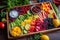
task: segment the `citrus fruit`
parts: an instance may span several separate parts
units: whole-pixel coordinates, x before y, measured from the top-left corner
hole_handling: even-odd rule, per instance
[[[53,19],[54,28],[55,26],[57,28],[60,24],[60,23],[59,19]]]
[[[46,35],[42,35],[41,38],[41,40],[49,40],[49,37]]]

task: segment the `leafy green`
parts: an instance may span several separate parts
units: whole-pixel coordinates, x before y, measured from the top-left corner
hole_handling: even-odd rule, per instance
[[[35,34],[37,35],[34,35],[35,40],[39,40],[40,39],[40,35],[39,34]]]
[[[59,20],[60,18],[60,13],[57,7],[53,2],[52,5],[56,13],[56,15],[58,18]]]
[[[16,24],[16,25],[20,26],[20,21],[21,20],[17,19],[14,21]]]
[[[12,28],[16,25],[14,22],[11,22],[10,25],[11,29]]]
[[[36,34],[32,36],[30,36],[30,40],[40,40],[40,34]]]
[[[23,3],[23,5],[28,4],[29,4],[29,0],[24,0]]]
[[[29,0],[2,0],[2,2],[3,6],[0,6],[0,8],[4,8],[4,7],[8,8],[9,11],[11,9],[9,8],[16,6],[20,6],[24,5],[29,4]]]
[[[4,19],[6,16],[6,12],[4,11],[2,12],[0,12],[0,20],[1,22],[3,17]]]
[[[29,4],[29,0],[23,0],[25,1],[21,0],[8,0],[8,3],[7,4],[9,11],[11,7],[18,6]]]
[[[8,5],[8,10],[11,10],[9,9],[13,6],[11,6],[11,2],[12,1],[8,0],[7,7]]]
[[[40,33],[30,36],[30,40],[41,40],[40,37],[40,36],[44,35],[41,33]]]
[[[0,9],[6,7],[5,5],[1,6],[0,5]]]
[[[6,12],[1,12],[0,15],[1,19],[2,18],[6,16]]]
[[[21,15],[17,18],[21,21],[22,21],[26,18],[22,15]]]

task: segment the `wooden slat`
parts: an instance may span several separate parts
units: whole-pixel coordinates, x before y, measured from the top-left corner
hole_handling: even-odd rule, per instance
[[[11,37],[8,39],[18,39],[18,38],[27,36],[39,33],[41,32],[42,33],[49,33],[55,31],[60,30],[60,28],[53,28],[55,29],[51,29],[42,31],[30,33],[22,35],[21,35],[18,37]]]

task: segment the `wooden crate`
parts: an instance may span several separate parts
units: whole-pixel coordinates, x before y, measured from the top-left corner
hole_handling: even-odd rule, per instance
[[[7,34],[8,34],[8,37],[9,39],[16,39],[16,38],[24,37],[24,36],[32,35],[32,34],[36,34],[42,32],[42,33],[51,32],[51,31],[60,30],[60,28],[53,28],[54,29],[44,30],[45,31],[33,32],[33,33],[24,34],[19,36],[19,37],[11,37],[9,31],[11,29],[9,27],[10,24],[9,24],[9,16],[8,15],[9,12],[7,11],[6,18],[7,18]],[[16,7],[23,7],[23,6],[28,6],[28,5],[23,5],[23,6],[16,6],[11,8],[12,9]],[[32,5],[36,5],[41,3],[35,3],[35,4],[32,4]],[[30,7],[31,5],[29,4]],[[51,4],[51,3],[50,3]],[[52,6],[52,5],[51,5]],[[53,7],[52,7],[53,8]],[[55,15],[56,15],[56,14]]]

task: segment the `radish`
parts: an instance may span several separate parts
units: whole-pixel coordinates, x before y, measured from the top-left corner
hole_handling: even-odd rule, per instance
[[[40,26],[36,26],[36,28],[40,30]]]
[[[39,23],[36,23],[37,27],[38,26],[42,23],[37,22]]]
[[[40,30],[36,29],[37,32]]]

